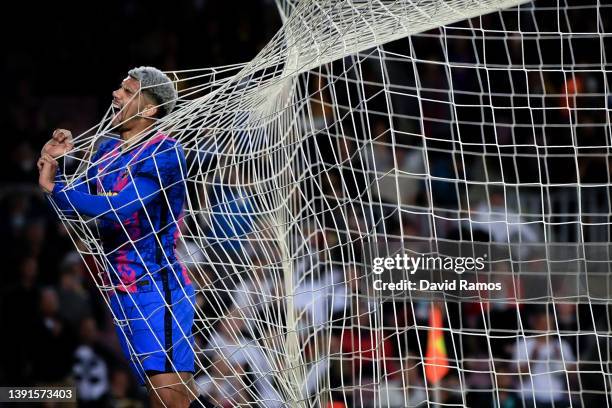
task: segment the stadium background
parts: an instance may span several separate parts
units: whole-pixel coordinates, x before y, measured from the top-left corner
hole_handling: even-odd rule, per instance
[[[92,397],[82,406],[102,406],[145,403],[119,354],[110,316],[101,302],[84,265],[62,227],[50,210],[36,185],[37,173],[35,165],[39,150],[54,128],[67,128],[78,134],[97,122],[110,103],[111,95],[129,68],[138,65],[152,65],[168,70],[216,66],[248,61],[263,47],[280,26],[277,8],[271,0],[220,1],[194,0],[175,5],[164,2],[111,1],[97,4],[94,8],[81,4],[43,3],[32,10],[25,2],[13,23],[2,27],[5,42],[2,75],[8,85],[5,91],[5,108],[1,112],[4,131],[4,156],[0,162],[2,182],[0,197],[1,218],[0,237],[4,254],[3,270],[0,274],[1,293],[0,304],[0,385],[70,384],[78,377],[80,397]],[[557,305],[563,327],[570,331],[591,330],[591,310],[569,305]],[[607,161],[597,157],[582,161],[580,179],[584,184],[610,180]],[[569,340],[580,360],[593,361],[594,343]],[[490,389],[488,376],[476,374],[468,378],[469,388]],[[569,85],[556,78],[548,78],[547,85],[560,92]],[[584,389],[601,389],[601,385],[589,383],[589,375],[582,375],[579,384]],[[601,395],[582,399],[599,407]],[[478,316],[479,309],[466,306],[467,316]],[[593,314],[605,319],[607,309],[603,308]],[[478,345],[467,344],[468,352],[477,353]],[[440,160],[439,172],[452,171]],[[563,179],[562,163],[553,174]],[[488,406],[476,398],[473,406]],[[452,395],[445,399],[446,404],[455,402]],[[406,325],[415,316],[406,316]]]

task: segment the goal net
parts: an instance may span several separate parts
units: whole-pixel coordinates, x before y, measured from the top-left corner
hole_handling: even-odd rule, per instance
[[[282,28],[254,60],[240,65],[170,73],[180,93],[176,109],[157,123],[155,130],[170,134],[185,149],[187,199],[177,251],[196,288],[195,323],[192,334],[196,361],[193,390],[201,406],[322,407],[401,407],[416,406],[525,407],[611,406],[610,247],[611,98],[610,93],[611,5],[599,0],[541,0],[531,3],[516,0],[276,1],[284,22]],[[59,212],[105,298],[115,289],[102,277],[110,272],[94,219]],[[88,159],[103,138],[112,137],[112,108],[100,124],[75,139],[75,149],[66,156],[65,180],[69,186],[98,164]],[[129,149],[136,149],[147,141],[148,134]],[[115,315],[117,325],[130,326]]]

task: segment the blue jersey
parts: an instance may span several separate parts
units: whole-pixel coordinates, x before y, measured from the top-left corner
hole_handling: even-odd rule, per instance
[[[96,218],[99,234],[107,261],[110,282],[122,291],[136,292],[140,286],[150,283],[146,277],[157,279],[160,272],[167,267],[170,287],[177,287],[190,283],[185,269],[177,260],[175,251],[186,193],[185,179],[186,167],[183,149],[177,141],[162,134],[158,134],[145,144],[127,151],[121,151],[121,142],[114,140],[104,142],[92,158],[93,167],[88,171],[87,178],[76,182],[67,187],[64,183],[57,182],[50,197],[63,212]]]

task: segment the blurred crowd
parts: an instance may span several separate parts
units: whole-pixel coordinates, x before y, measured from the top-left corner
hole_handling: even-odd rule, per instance
[[[304,247],[292,253],[295,292],[292,300],[298,328],[296,344],[305,363],[296,374],[281,364],[282,377],[290,382],[295,374],[303,385],[300,395],[326,402],[328,407],[390,407],[427,406],[429,402],[476,407],[542,407],[606,405],[610,343],[609,305],[559,300],[546,304],[548,282],[557,270],[573,275],[585,269],[577,262],[559,266],[571,257],[575,242],[606,243],[610,236],[610,179],[607,78],[601,73],[598,34],[541,49],[534,40],[489,33],[482,50],[459,32],[448,31],[448,49],[420,36],[341,60],[311,74],[299,85],[310,97],[301,126],[308,138],[300,148],[309,165],[297,202],[304,220],[316,213],[316,226],[302,225],[294,232]],[[228,406],[264,401],[266,407],[280,406],[288,390],[269,373],[278,370],[272,344],[279,333],[273,326],[290,318],[282,295],[283,267],[257,250],[247,264],[258,265],[256,274],[222,283],[229,295],[223,300],[209,295],[201,303],[205,316],[216,324],[199,330],[200,359],[205,371],[196,378],[204,404]],[[434,329],[429,322],[431,301],[374,295],[366,254],[379,244],[384,255],[393,255],[399,244],[418,253],[435,253],[440,248],[431,239],[491,243],[504,247],[517,243],[519,251],[505,254],[481,280],[503,280],[504,293],[479,294],[481,302],[445,302],[445,343],[450,371],[438,385],[427,384],[423,363],[428,334]],[[521,30],[555,32],[556,19],[527,12]],[[571,32],[589,33],[594,28],[588,24],[591,9],[571,9]],[[574,51],[565,63],[571,68],[563,75],[537,69],[542,65],[558,66],[561,47]],[[539,302],[517,302],[533,284],[528,273],[540,277]],[[588,271],[610,273],[606,248],[603,256],[588,264]],[[459,64],[477,64],[480,57],[499,70],[465,68]],[[566,244],[558,254],[549,248],[532,249],[543,242]],[[495,17],[481,20],[489,29],[502,28]],[[512,183],[543,184],[545,188],[514,188]],[[241,234],[248,234],[248,222],[221,222],[241,226]],[[418,61],[402,58],[412,46]],[[214,196],[240,197],[239,191]],[[493,102],[482,96],[489,91],[497,99]],[[324,196],[307,195],[321,187]],[[556,264],[541,261],[554,256]],[[414,82],[417,69],[421,82]]]
[[[551,230],[560,241],[609,239],[609,198],[610,164],[607,158],[610,114],[608,97],[599,94],[607,79],[594,69],[559,77],[548,73],[497,77],[484,81],[477,70],[455,68],[451,76],[458,84],[454,104],[488,104],[482,98],[486,81],[499,95],[522,94],[505,102],[508,106],[533,104],[531,110],[516,109],[517,115],[458,107],[455,112],[441,106],[451,98],[445,65],[417,64],[408,68],[405,60],[387,62],[389,82],[408,86],[391,92],[397,121],[388,123],[388,105],[376,59],[366,60],[360,66],[367,106],[350,103],[350,71],[340,76],[322,73],[310,83],[312,122],[305,124],[315,133],[332,124],[329,119],[347,114],[340,122],[368,118],[368,125],[346,125],[342,143],[324,131],[306,150],[321,157],[323,198],[313,203],[323,228],[303,231],[304,245],[294,257],[297,287],[294,306],[305,322],[295,340],[308,367],[302,393],[312,397],[323,383],[330,391],[323,397],[330,408],[425,406],[428,398],[441,403],[485,407],[499,401],[499,407],[552,406],[573,402],[573,406],[604,406],[606,386],[597,372],[610,369],[599,364],[610,351],[609,307],[590,304],[521,305],[514,302],[448,302],[445,326],[462,329],[444,333],[451,369],[434,396],[426,386],[422,363],[430,303],[401,300],[373,301],[364,282],[363,255],[347,251],[369,231],[388,237],[407,237],[417,243],[436,238],[504,242],[510,234],[517,242],[539,242],[548,230],[530,224],[519,196],[511,205],[505,191],[477,191],[477,181],[565,183],[567,188],[547,191],[551,213],[571,214],[580,207],[592,209],[593,215],[571,220],[572,230],[554,226],[563,219],[550,217]],[[95,124],[110,101],[110,93],[129,68],[146,63],[167,70],[222,65],[250,60],[281,26],[277,11],[271,0],[224,2],[193,0],[170,6],[162,2],[112,1],[91,9],[41,3],[31,22],[33,28],[9,44],[3,75],[10,80],[3,117],[6,155],[0,163],[0,240],[5,251],[0,303],[0,385],[74,385],[83,406],[145,407],[145,399],[119,351],[108,310],[74,244],[36,186],[38,151],[55,127],[69,128],[75,135]],[[227,407],[264,400],[266,408],[276,406],[288,391],[269,374],[273,367],[274,329],[269,323],[286,321],[278,266],[254,257],[247,263],[259,266],[247,280],[234,279],[224,299],[202,292],[197,299],[209,325],[196,330],[199,365],[205,370],[196,377],[203,405]],[[494,47],[487,55],[492,64],[546,63],[558,49],[547,50]],[[410,45],[424,58],[438,62],[446,57],[423,39],[395,42],[387,50],[405,53]],[[476,63],[470,42],[459,38],[451,46],[450,62]],[[592,64],[595,58],[575,43],[571,64]],[[411,89],[412,69],[418,69],[423,93],[417,96]],[[334,101],[346,110],[330,113],[330,84],[335,81]],[[241,192],[229,187],[210,196],[237,197]],[[588,23],[587,10],[571,17],[579,25]],[[579,158],[570,170],[565,155],[579,151]],[[250,220],[240,219],[241,235],[249,235]],[[431,207],[441,209],[437,219],[419,210]],[[244,248],[229,239],[229,253],[241,253]],[[432,142],[426,146],[416,135],[421,127]],[[458,131],[464,144],[462,155],[458,154]],[[529,196],[542,206],[540,191]],[[594,226],[576,229],[576,221]],[[496,163],[482,158],[504,156]],[[473,186],[451,180],[474,180]],[[426,167],[434,179],[427,185]],[[466,225],[463,220],[470,217],[477,223]],[[374,143],[364,144],[366,132]],[[402,172],[389,178],[391,168]],[[583,184],[580,197],[574,184]],[[537,96],[529,99],[527,88]],[[574,31],[590,31],[579,26]]]

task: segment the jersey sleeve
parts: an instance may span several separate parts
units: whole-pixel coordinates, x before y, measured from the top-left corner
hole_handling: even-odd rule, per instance
[[[123,222],[158,196],[162,190],[182,180],[185,161],[181,148],[177,143],[164,142],[152,146],[143,151],[137,160],[129,166],[129,172],[130,182],[121,190],[112,195],[101,195],[91,194],[83,188],[77,188],[76,184],[67,187],[63,182],[56,182],[51,198],[61,210],[71,210],[82,215],[117,222]],[[79,183],[84,186],[87,183]],[[95,163],[93,157],[91,162]],[[101,149],[103,154],[105,149]]]
[[[135,212],[141,209],[154,199],[159,191],[158,184],[149,178],[140,177],[134,178],[119,192],[115,195],[111,196],[103,196],[86,193],[73,188],[65,188],[64,184],[60,182],[56,183],[51,196],[60,208],[71,208],[79,214],[96,218],[98,217],[109,221],[122,222],[126,220]]]
[[[96,164],[103,156],[105,154],[111,150],[115,144],[115,142],[111,140],[102,143],[92,157],[90,161],[91,165],[87,170],[86,175],[79,178],[72,183],[71,184],[70,189],[81,193],[88,194],[96,190],[95,181],[98,171],[98,167]],[[68,202],[64,200],[54,200],[60,211],[65,215],[75,215],[75,208]],[[59,166],[56,175],[56,188],[59,182],[61,188],[65,190],[66,184],[60,180],[64,178]]]

